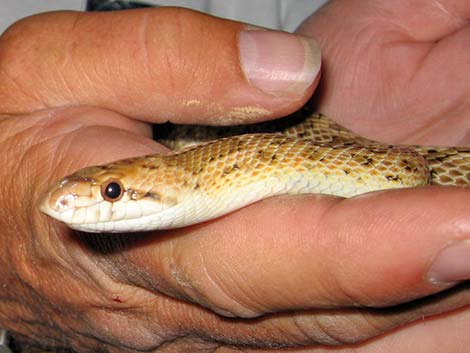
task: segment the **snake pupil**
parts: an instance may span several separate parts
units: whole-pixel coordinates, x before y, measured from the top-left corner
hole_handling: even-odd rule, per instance
[[[110,181],[112,182],[107,183],[102,190],[102,194],[104,199],[108,201],[116,201],[121,198],[122,194],[122,187],[120,183],[115,181]]]

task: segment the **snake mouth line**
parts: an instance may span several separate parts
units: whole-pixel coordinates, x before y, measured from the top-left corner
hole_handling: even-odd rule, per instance
[[[88,205],[82,206],[75,206],[69,209],[68,209],[61,211],[55,211],[58,212],[60,214],[62,214],[71,210],[75,211],[87,208],[96,206],[97,205],[102,203],[104,201],[96,201]]]
[[[39,210],[44,213],[56,219],[63,221],[67,221],[67,223],[83,223],[83,220],[77,221],[73,221],[73,215],[79,210],[97,206],[104,201],[95,201],[87,205],[81,206],[64,207],[63,209],[59,209],[51,206],[49,201],[50,194],[47,194],[44,198],[39,201],[38,206]]]

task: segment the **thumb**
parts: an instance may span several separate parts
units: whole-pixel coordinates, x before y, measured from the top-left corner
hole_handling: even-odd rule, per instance
[[[7,114],[26,113],[45,108],[75,105],[94,105],[151,122],[173,121],[179,123],[198,123],[227,124],[244,122],[247,118],[258,120],[285,115],[299,108],[312,93],[317,82],[320,65],[320,49],[315,41],[303,36],[261,29],[187,10],[172,8],[161,8],[130,11],[94,13],[66,12],[47,13],[25,19],[12,26],[0,39],[0,110]]]

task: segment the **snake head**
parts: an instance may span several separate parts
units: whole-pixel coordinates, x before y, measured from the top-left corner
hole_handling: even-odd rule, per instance
[[[71,228],[88,232],[110,232],[137,231],[146,230],[139,228],[139,219],[151,216],[176,205],[178,201],[177,195],[174,188],[151,184],[151,188],[143,182],[143,178],[129,173],[129,164],[135,160],[126,160],[103,166],[96,166],[83,169],[61,180],[50,187],[40,200],[39,209],[44,213],[66,224]],[[127,174],[123,170],[123,166],[126,166]]]

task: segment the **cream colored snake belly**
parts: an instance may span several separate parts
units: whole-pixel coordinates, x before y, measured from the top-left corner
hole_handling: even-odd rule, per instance
[[[176,228],[210,220],[262,199],[278,195],[314,193],[349,197],[378,190],[421,186],[431,184],[462,186],[470,185],[470,149],[408,146],[388,146],[359,137],[319,114],[308,114],[307,118],[293,123],[260,124],[273,132],[272,126],[286,125],[281,133],[254,133],[226,137],[183,149],[166,155],[152,155],[123,160],[105,165],[85,168],[57,182],[44,194],[39,207],[44,213],[65,223],[72,228],[88,232],[129,232]],[[229,134],[238,133],[240,128],[224,129]],[[259,127],[249,127],[254,131]]]

